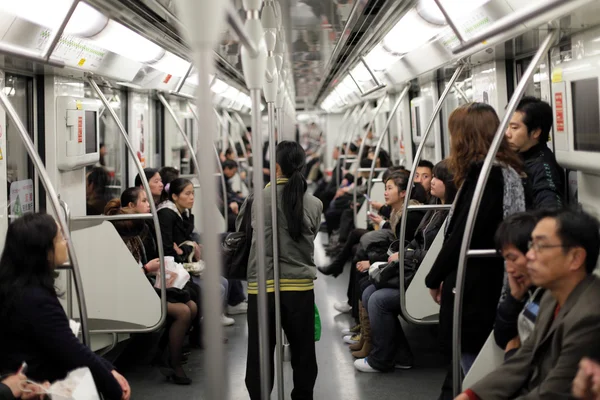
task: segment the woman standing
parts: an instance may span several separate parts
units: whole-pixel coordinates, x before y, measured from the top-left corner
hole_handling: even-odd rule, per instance
[[[8,227],[4,249],[0,262],[0,355],[0,370],[17,371],[22,362],[28,363],[28,377],[36,381],[53,381],[65,378],[69,372],[81,367],[89,367],[98,389],[108,400],[130,399],[131,392],[126,379],[116,371],[110,362],[98,356],[80,342],[71,330],[68,319],[58,299],[58,294],[55,285],[55,268],[68,260],[67,243],[52,216],[45,214],[29,213],[16,220]]]
[[[425,281],[434,300],[440,304],[440,335],[443,353],[450,361],[452,350],[452,328],[454,299],[459,255],[469,211],[483,163],[500,123],[497,114],[491,106],[481,103],[471,103],[458,108],[451,114],[448,122],[451,144],[449,167],[454,174],[454,180],[459,191],[447,224],[443,246]],[[462,320],[462,363],[464,374],[468,371],[491,331],[495,320],[496,311],[503,283],[504,268],[502,258],[471,258],[467,261]],[[508,142],[503,138],[482,197],[469,249],[495,249],[494,235],[499,225],[506,216],[525,210],[524,190],[521,181],[522,164],[517,154],[510,150]],[[444,386],[444,392],[451,377],[450,373]]]
[[[283,141],[276,148],[278,234],[280,249],[284,250],[279,253],[281,304],[281,314],[282,326],[291,346],[294,386],[291,399],[313,399],[313,390],[318,371],[314,340],[314,281],[316,274],[316,267],[314,263],[314,240],[319,230],[323,205],[317,198],[307,193],[307,184],[302,174],[305,164],[305,152],[297,142]],[[248,268],[248,351],[246,377],[246,386],[253,400],[261,400],[259,356],[258,312],[257,307],[257,261],[256,246],[256,234],[252,239]],[[270,184],[264,190],[265,247],[267,280],[269,327],[269,348],[270,366],[269,387],[271,392],[273,385],[273,354],[275,346],[275,318],[272,231]],[[238,214],[237,224],[240,225],[246,210],[247,201]],[[252,227],[257,222],[252,214]]]

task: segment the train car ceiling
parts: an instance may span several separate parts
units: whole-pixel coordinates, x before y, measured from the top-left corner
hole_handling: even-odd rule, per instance
[[[366,87],[373,87],[374,82],[363,63],[359,59],[360,55],[365,54],[364,59],[381,81],[389,86],[396,87],[428,72],[469,57],[472,64],[481,63],[504,57],[505,41],[538,27],[560,16],[575,12],[576,17],[560,20],[560,27],[570,34],[594,22],[576,13],[577,8],[592,1],[588,0],[576,0],[567,2],[551,11],[540,12],[538,16],[524,24],[519,24],[507,32],[492,38],[458,54],[454,54],[460,43],[456,36],[436,8],[434,0],[420,0],[412,7],[406,10],[400,18],[388,21],[388,30],[371,35],[369,50],[364,46],[345,56],[346,69],[340,69],[333,76],[323,81],[324,85],[315,98],[315,104],[328,112],[334,112],[362,101],[361,91]],[[525,12],[539,5],[541,1],[525,2],[506,0],[469,0],[448,0],[443,2],[466,42],[483,31],[493,26],[505,17]],[[361,87],[360,91],[350,76],[350,72]]]

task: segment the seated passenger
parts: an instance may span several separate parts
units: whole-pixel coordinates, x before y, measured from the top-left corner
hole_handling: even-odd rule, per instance
[[[449,362],[452,356],[452,326],[454,307],[454,294],[460,250],[475,189],[483,164],[500,123],[497,114],[491,106],[481,103],[471,103],[459,107],[451,113],[448,123],[451,141],[449,167],[459,190],[445,229],[444,243],[426,279],[426,284],[434,301],[441,303],[439,329],[443,354]],[[468,371],[493,328],[497,308],[503,285],[504,267],[500,258],[468,258],[466,269],[462,325],[462,362],[464,373]],[[503,219],[513,213],[525,211],[525,198],[520,175],[521,161],[509,147],[508,143],[503,139],[488,178],[474,225],[470,249],[491,249],[495,247],[494,234]],[[442,389],[444,393],[449,389],[445,383]],[[451,375],[444,382],[452,382]]]
[[[186,375],[182,367],[182,350],[185,337],[190,328],[192,322],[196,316],[198,309],[197,305],[184,290],[170,289],[167,293],[167,311],[170,321],[168,334],[169,344],[169,362],[160,370],[176,384],[187,385],[192,383]],[[143,241],[141,237],[146,226],[143,220],[117,220],[112,222],[137,263],[139,264],[144,274],[149,275],[154,275],[159,271],[160,263],[159,258],[147,260]],[[136,186],[124,191],[120,199],[115,199],[109,202],[105,210],[105,215],[135,214],[149,213],[150,209],[145,191]]]
[[[579,369],[575,378],[572,384],[572,393],[576,398],[586,400],[600,400],[600,364],[587,358],[583,358],[579,364]]]
[[[525,181],[527,206],[528,209],[552,208],[562,207],[565,203],[565,175],[564,171],[557,162],[554,154],[547,146],[549,135],[553,122],[553,113],[552,108],[548,103],[533,97],[524,97],[520,102],[512,118],[505,134],[511,148],[518,152],[524,162],[524,166],[527,177]]]
[[[593,274],[598,258],[600,243],[600,225],[597,219],[582,211],[562,210],[545,210],[531,235],[530,249],[527,253],[529,275],[533,284],[547,290],[541,300],[539,312],[533,332],[518,351],[501,366],[456,398],[461,400],[478,399],[551,399],[570,398],[571,384],[576,375],[579,362],[585,355],[597,359],[600,355],[598,343],[600,332],[600,279]]]
[[[400,311],[400,299],[398,265],[398,252],[389,257],[386,272],[382,272],[381,280],[376,284],[369,285],[362,293],[361,316],[361,334],[362,349],[351,354],[358,359],[354,364],[355,368],[362,372],[372,372],[389,371],[395,368],[407,369],[412,367],[413,358],[411,350],[398,319]],[[404,256],[405,288],[409,285],[448,215],[446,210],[427,211],[416,231],[414,238],[406,247]],[[446,161],[442,161],[435,166],[431,183],[431,196],[443,204],[448,204],[453,202],[457,191],[453,181],[453,176],[448,170]]]
[[[527,260],[526,255],[531,234],[538,221],[536,214],[526,213],[518,213],[510,216],[501,224],[496,233],[495,239],[497,248],[504,258],[508,284],[505,288],[503,296],[498,307],[494,327],[494,336],[497,345],[505,351],[505,359],[509,358],[527,339],[533,329],[539,308],[539,303],[543,294],[543,289],[532,285],[527,269]]]
[[[158,170],[154,168],[144,168],[144,174],[149,184],[153,199],[154,203],[157,205],[159,204],[162,192],[164,187],[161,176]],[[135,179],[135,186],[143,189],[142,181],[138,173]]]
[[[194,202],[194,188],[192,182],[183,178],[178,178],[165,185],[164,191],[169,197],[158,206],[158,216],[160,224],[163,246],[164,255],[174,257],[175,261],[179,263],[187,263],[191,259],[198,262],[201,258],[201,250],[199,245],[193,239],[192,234],[194,230],[194,216],[191,212]],[[228,288],[228,284],[226,279],[222,278],[221,282],[223,299],[226,303]],[[222,323],[227,326],[235,324],[235,320],[222,314]]]
[[[100,215],[102,214],[107,203],[111,198],[108,188],[109,180],[109,176],[106,170],[102,167],[95,167],[86,175],[86,215]]]
[[[105,359],[97,355],[79,341],[70,328],[69,321],[58,299],[58,295],[55,285],[55,268],[68,260],[67,244],[55,220],[48,214],[29,213],[11,223],[8,228],[0,264],[0,327],[0,371],[17,371],[24,361],[28,364],[28,377],[38,382],[64,379],[69,372],[81,367],[88,367],[92,373],[97,389],[109,400],[130,399],[131,392],[126,379],[116,371],[113,365]]]

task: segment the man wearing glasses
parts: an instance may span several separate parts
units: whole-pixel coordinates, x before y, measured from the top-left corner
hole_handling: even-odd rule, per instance
[[[456,400],[491,399],[548,399],[569,398],[571,394],[571,384],[576,373],[579,361],[584,357],[600,358],[600,346],[597,341],[600,336],[600,280],[592,274],[597,263],[600,245],[600,225],[597,219],[582,211],[562,210],[540,212],[540,219],[532,233],[527,254],[527,270],[533,285],[547,289],[542,298],[534,330],[518,351],[499,368],[458,396]]]

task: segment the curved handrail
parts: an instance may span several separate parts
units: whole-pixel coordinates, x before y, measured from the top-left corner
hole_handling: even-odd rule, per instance
[[[465,64],[461,63],[455,71],[438,101],[414,157],[402,210],[402,217],[400,221],[399,253],[398,256],[399,261],[400,307],[401,315],[409,322],[419,325],[427,325],[436,324],[440,321],[436,319],[426,319],[424,320],[412,317],[406,308],[406,288],[404,284],[404,261],[405,251],[404,246],[406,235],[407,213],[418,208],[409,208],[409,202],[405,199],[410,199],[413,184],[417,168],[428,137],[431,132],[434,125],[437,121],[440,111],[447,96],[465,68]],[[438,207],[436,208],[449,209],[450,205],[446,207]],[[421,211],[426,208],[420,207]]]
[[[357,122],[354,126],[350,126],[345,135],[343,135],[344,138],[341,144],[346,143],[350,143],[354,134],[360,127],[362,118],[369,107],[369,101],[365,101],[359,113],[357,118]],[[340,154],[337,160],[345,160],[349,158],[346,154]],[[344,161],[340,166],[336,173],[341,173],[345,165]],[[336,183],[338,188],[341,182],[339,175]],[[353,157],[354,159],[357,157]]]
[[[469,248],[476,219],[483,194],[494,160],[499,149],[510,121],[523,95],[536,68],[558,37],[559,29],[551,28],[548,35],[540,46],[522,77],[506,109],[505,115],[496,132],[487,155],[485,159],[476,185],[468,215],[460,251],[457,273],[454,302],[453,327],[453,358],[452,362],[453,374],[453,388],[456,397],[461,390],[460,358],[461,360],[462,307],[467,258],[470,257]]]
[[[73,273],[75,288],[78,298],[78,303],[83,342],[86,346],[90,347],[91,345],[86,303],[83,291],[83,286],[79,266],[66,217],[61,211],[61,205],[56,191],[53,186],[46,170],[24,125],[4,92],[0,91],[0,102],[7,114],[14,124],[18,131],[25,148],[32,161],[46,192],[57,218],[65,239],[67,243],[70,262]]]
[[[139,329],[121,329],[99,330],[94,330],[95,333],[143,333],[152,332],[158,329],[165,323],[167,316],[167,302],[165,274],[164,252],[160,227],[156,206],[153,201],[149,201],[152,216],[155,229],[160,268],[161,298],[161,316],[158,322],[154,325],[150,327]],[[94,91],[109,112],[117,126],[130,155],[133,160],[149,200],[153,198],[148,180],[145,175],[143,167],[134,150],[128,134],[116,113],[92,77],[88,76],[87,80]]]
[[[371,165],[371,168],[367,184],[367,195],[370,195],[372,187],[372,183],[376,166],[376,162],[380,152],[383,140],[389,132],[389,128],[393,120],[394,116],[403,100],[408,93],[410,85],[407,85],[400,94],[391,110],[381,135],[378,140],[374,154],[374,158]]]
[[[371,130],[375,120],[383,108],[385,102],[389,95],[386,92],[379,100],[379,102],[375,112],[368,125],[368,126],[363,135],[357,158],[361,161],[363,155],[366,141],[366,137],[369,131]],[[355,178],[355,183],[353,187],[353,212],[354,224],[357,224],[356,217],[357,219],[357,209],[356,205],[357,201],[357,191],[358,187],[357,183],[358,177],[357,175]],[[360,172],[360,164],[359,166],[356,172]]]
[[[237,143],[241,145],[243,157],[247,162],[248,158],[248,157],[245,144],[244,145],[243,139],[239,131],[235,130],[234,131],[238,139]],[[232,125],[236,122],[226,110],[223,110],[223,114],[231,125]],[[245,126],[241,126],[241,128],[245,130]],[[237,149],[235,149],[236,157],[237,155]],[[239,121],[236,123],[239,124]]]
[[[345,127],[347,123],[353,119],[354,115],[359,109],[360,105],[358,103],[354,108],[348,109],[342,118],[342,121],[340,125],[339,131],[343,132]],[[336,135],[335,148],[338,148],[338,157],[337,162],[341,162],[345,158],[342,152],[342,146],[344,141],[345,135],[343,134]],[[334,181],[340,183],[340,169],[343,167],[338,168],[336,164],[335,170],[336,176],[334,177],[331,178],[336,180]],[[339,186],[339,184],[336,185]]]
[[[228,225],[228,213],[227,192],[227,184],[225,178],[224,172],[218,151],[213,141],[213,147],[216,158],[217,164],[219,170],[221,185],[223,200],[223,215],[226,228]],[[201,122],[195,110],[191,106],[189,109],[196,120],[199,127]],[[196,161],[196,166],[197,164],[196,151],[191,144],[188,138],[188,144],[193,147],[190,150],[193,157]],[[217,113],[217,119],[218,123],[221,123]],[[216,114],[216,110],[212,109]],[[173,112],[173,117],[175,117]]]

